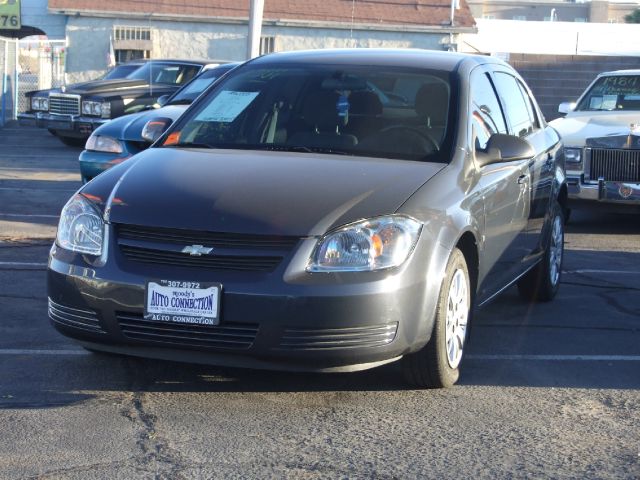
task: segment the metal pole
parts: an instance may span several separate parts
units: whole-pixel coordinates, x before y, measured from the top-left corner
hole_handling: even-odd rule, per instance
[[[451,28],[449,36],[449,43],[448,50],[451,51],[453,50],[454,36],[453,32],[454,26],[455,12],[456,4],[456,0],[451,0],[450,17],[450,28]]]
[[[247,60],[258,56],[260,52],[260,43],[262,22],[263,18],[264,0],[251,0],[250,4],[249,21],[249,28],[247,46]]]
[[[6,108],[6,104],[7,84],[8,76],[7,72],[8,66],[8,40],[4,40],[4,54],[3,77],[2,84],[1,117],[1,125],[4,126],[5,122]]]
[[[12,117],[13,120],[17,120],[17,116],[19,105],[19,77],[18,73],[19,63],[19,40],[15,40],[15,44],[14,81],[14,97]]]

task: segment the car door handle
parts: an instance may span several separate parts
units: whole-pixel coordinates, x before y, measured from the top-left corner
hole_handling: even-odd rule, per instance
[[[522,174],[524,175],[519,176],[517,180],[518,184],[522,185],[526,185],[527,181],[527,175]]]

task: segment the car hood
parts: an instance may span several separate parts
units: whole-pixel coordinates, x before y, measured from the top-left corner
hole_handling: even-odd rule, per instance
[[[364,218],[393,213],[422,185],[443,168],[444,164],[319,154],[280,152],[154,148],[139,154],[112,190],[109,220],[114,223],[223,232],[305,236],[322,235],[331,228]],[[96,182],[95,196],[104,198],[105,191],[99,192],[100,182]],[[84,193],[91,194],[92,181]]]
[[[608,112],[573,112],[562,118],[554,120],[549,123],[561,134],[565,147],[581,147],[587,145],[596,146],[602,144],[611,144],[610,148],[614,148],[617,143],[620,148],[630,135],[640,135],[640,131],[631,125],[640,125],[640,112],[622,112],[610,111]],[[592,141],[587,142],[588,138]]]
[[[96,94],[108,92],[109,93],[125,89],[141,88],[149,86],[149,82],[145,80],[113,79],[115,80],[99,80],[82,83],[73,84],[66,87],[63,93],[72,94]]]
[[[110,121],[96,129],[95,134],[108,136],[122,140],[129,141],[142,141],[142,131],[147,122],[155,118],[169,118],[174,121],[185,111],[188,105],[171,105],[157,109],[153,109],[133,114],[123,116]]]

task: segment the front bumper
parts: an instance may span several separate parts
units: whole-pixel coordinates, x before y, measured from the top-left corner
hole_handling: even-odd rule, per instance
[[[82,256],[54,247],[50,256],[48,275],[49,314],[55,329],[90,348],[145,357],[227,366],[302,371],[351,371],[365,369],[395,360],[422,347],[430,338],[437,298],[447,253],[442,247],[416,250],[400,271],[349,274],[307,274],[303,267],[315,243],[314,239],[302,239],[299,246],[273,273],[227,272],[148,264],[135,264],[123,258],[116,245],[109,247],[109,261],[103,266],[91,266]],[[174,279],[222,283],[221,322],[216,327],[179,325],[143,320],[145,284],[148,279]]]
[[[46,112],[37,112],[33,113],[29,112],[18,114],[18,121],[20,125],[27,126],[34,126],[54,130],[64,136],[78,138],[87,138],[97,128],[111,120],[106,119],[76,115],[57,115]]]
[[[568,174],[567,178],[568,196],[570,204],[581,204],[585,202],[597,202],[614,206],[627,206],[632,207],[636,206],[640,207],[640,183],[619,182],[607,181],[601,179],[596,182],[585,182],[583,174],[579,176]]]

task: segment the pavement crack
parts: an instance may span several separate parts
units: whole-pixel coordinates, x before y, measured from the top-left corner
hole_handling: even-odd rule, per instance
[[[51,470],[26,477],[23,477],[29,480],[40,480],[65,478],[71,474],[88,473],[100,469],[105,469],[109,472],[113,472],[113,469],[129,465],[134,460],[134,456],[121,460],[109,462],[99,462],[88,464]]]
[[[138,466],[148,472],[153,472],[156,480],[182,479],[187,478],[180,473],[194,463],[187,460],[182,453],[170,446],[168,440],[159,435],[156,428],[157,417],[146,410],[144,403],[144,392],[132,392],[128,396],[121,414],[135,424],[140,430],[136,442],[141,454],[136,457]]]
[[[598,294],[605,302],[608,306],[619,312],[623,314],[629,315],[636,318],[640,318],[640,310],[634,310],[623,305],[615,298],[613,297],[612,292],[599,292]]]

